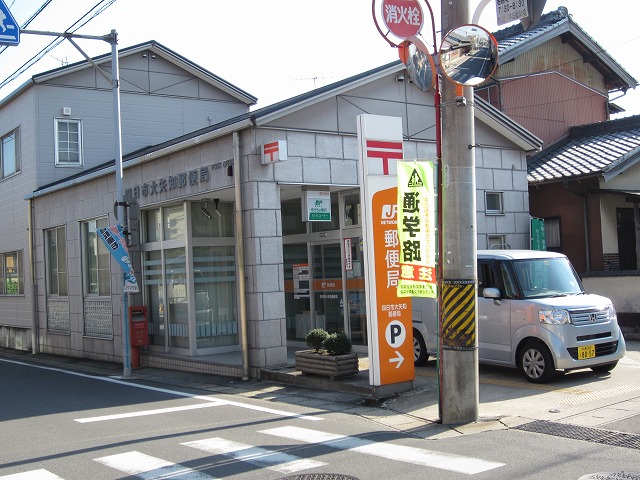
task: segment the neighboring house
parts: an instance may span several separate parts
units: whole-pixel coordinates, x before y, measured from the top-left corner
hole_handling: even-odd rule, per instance
[[[610,121],[610,115],[623,111],[609,99],[636,87],[639,83],[580,27],[572,18],[564,6],[543,16],[540,22],[525,32],[520,24],[499,31],[495,35],[499,43],[499,66],[490,84],[477,89],[476,93],[545,141],[543,151],[529,156],[528,173],[531,216],[544,218],[547,248],[567,254],[590,291],[603,294],[613,299],[625,328],[629,326],[629,319],[635,318],[636,329],[640,328],[640,301],[636,298],[640,283],[626,277],[631,273],[638,274],[636,246],[640,246],[636,232],[640,230],[640,219],[634,206],[640,186],[638,173],[634,165],[639,157],[639,116]],[[605,276],[596,277],[597,272],[607,272]]]
[[[45,307],[35,305],[35,286],[31,282],[28,220],[31,214],[25,196],[44,185],[88,172],[114,159],[115,151],[112,86],[98,71],[85,61],[36,75],[0,102],[0,135],[2,146],[0,157],[0,270],[0,346],[30,349],[34,342],[33,311]],[[123,151],[130,152],[140,149],[249,111],[257,99],[154,41],[120,50],[119,54]],[[65,251],[59,251],[59,266],[46,285],[39,286],[41,295],[46,291],[51,296],[64,296],[79,282],[70,269],[68,279]],[[95,202],[96,192],[87,191],[78,202],[68,202],[65,211],[52,221],[61,222],[65,219],[75,219],[86,203]],[[110,54],[94,59],[111,76]],[[49,235],[51,244],[64,241],[65,232],[59,231],[59,236]],[[68,316],[65,305],[51,315]],[[73,228],[65,233],[71,238],[77,238],[78,232]],[[99,207],[104,212],[112,209],[106,202]]]
[[[140,294],[130,295],[130,304],[148,308],[150,344],[143,357],[143,364],[242,376],[238,353],[243,345],[242,326],[246,325],[247,352],[251,376],[259,376],[259,368],[285,365],[288,346],[302,346],[305,333],[313,327],[347,331],[358,350],[367,348],[361,213],[358,173],[357,116],[364,113],[402,117],[405,158],[436,160],[434,96],[403,80],[405,65],[395,62],[293,98],[206,127],[125,156],[124,183],[141,208],[139,235],[131,252],[141,289]],[[33,231],[38,299],[34,319],[39,350],[53,353],[115,361],[122,359],[120,268],[95,239],[95,226],[114,224],[113,208],[115,185],[112,161],[88,173],[34,188],[28,198],[33,205]],[[505,244],[524,249],[529,243],[529,223],[526,155],[542,147],[539,139],[479,98],[475,104],[478,247]],[[331,221],[303,222],[304,201],[312,191],[328,195],[331,205]],[[285,141],[287,161],[264,164],[261,160],[262,145]],[[66,289],[51,290],[56,281]]]
[[[476,89],[477,94],[544,141],[546,146],[567,135],[569,127],[609,120],[611,114],[619,112],[619,108],[610,102],[610,94],[620,94],[636,87],[639,83],[580,27],[572,18],[564,6],[544,15],[538,23],[526,32],[520,23],[494,33],[499,45],[498,67],[489,83]]]

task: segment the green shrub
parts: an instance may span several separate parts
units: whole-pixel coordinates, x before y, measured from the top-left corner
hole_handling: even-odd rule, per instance
[[[305,337],[305,341],[308,347],[314,349],[317,353],[323,346],[323,344],[329,335],[327,331],[319,328],[310,330]]]
[[[352,342],[348,337],[345,332],[341,331],[341,332],[329,334],[325,340],[323,345],[329,354],[330,355],[341,355],[346,354],[351,352],[352,348]]]

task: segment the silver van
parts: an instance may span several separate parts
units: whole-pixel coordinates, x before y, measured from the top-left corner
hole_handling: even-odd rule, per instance
[[[566,256],[554,252],[519,250],[486,250],[477,252],[478,292],[477,319],[478,353],[480,363],[518,367],[530,382],[539,383],[550,381],[559,370],[589,368],[597,372],[609,372],[625,354],[626,346],[617,321],[615,309],[610,299],[585,292],[580,279]],[[424,365],[429,355],[437,354],[437,307],[434,299],[413,298],[414,361],[416,365]]]

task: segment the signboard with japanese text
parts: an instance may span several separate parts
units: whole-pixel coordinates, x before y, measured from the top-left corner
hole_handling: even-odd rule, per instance
[[[385,25],[393,35],[404,40],[412,38],[419,34],[422,28],[424,21],[423,12],[417,0],[382,0],[382,17]]]
[[[546,240],[544,224],[544,219],[533,217],[531,217],[531,232],[530,236],[531,244],[531,249],[534,250],[546,251]]]
[[[358,122],[360,191],[362,210],[362,219],[364,250],[364,274],[366,290],[366,306],[369,353],[369,369],[370,383],[375,386],[414,381],[412,325],[412,299],[408,297],[400,298],[397,294],[398,280],[400,276],[400,249],[397,232],[397,164],[403,157],[402,118],[371,115],[359,115]]]
[[[123,293],[139,293],[139,288],[135,274],[128,252],[126,241],[123,232],[122,226],[119,224],[115,226],[111,226],[99,229],[99,236],[106,246],[109,252],[117,261],[123,270],[124,282]]]
[[[305,191],[304,204],[306,207],[303,213],[305,216],[302,221],[309,221],[313,222],[320,221],[331,221],[331,199],[329,191]]]
[[[529,16],[528,9],[527,0],[496,0],[496,5],[497,23],[499,26]]]
[[[398,297],[425,297],[436,298],[436,257],[435,230],[436,226],[434,192],[434,171],[432,162],[398,162],[398,237],[400,249],[400,275],[398,281]]]

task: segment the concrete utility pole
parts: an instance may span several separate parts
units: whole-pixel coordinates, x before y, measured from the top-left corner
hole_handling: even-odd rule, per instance
[[[442,83],[442,186],[442,222],[441,231],[443,246],[440,262],[442,267],[441,316],[441,353],[440,417],[443,424],[457,424],[473,422],[478,419],[478,360],[476,330],[477,316],[476,284],[477,274],[476,260],[477,252],[475,154],[473,88],[459,86],[445,79]],[[444,35],[452,29],[470,23],[471,16],[469,0],[441,1],[442,34]]]

